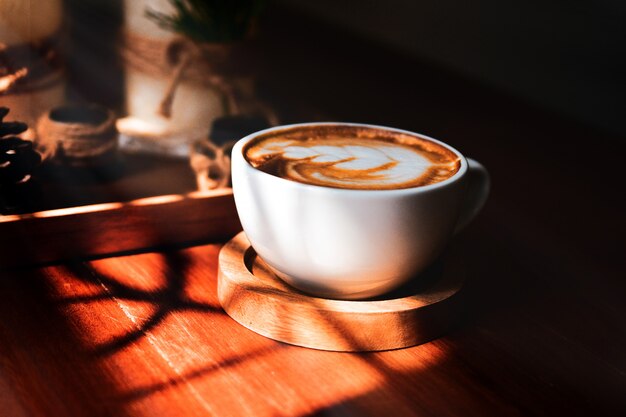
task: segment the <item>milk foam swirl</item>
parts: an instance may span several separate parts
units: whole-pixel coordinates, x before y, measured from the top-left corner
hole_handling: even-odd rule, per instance
[[[246,159],[256,168],[280,177],[304,183],[337,188],[360,189],[394,189],[421,186],[443,181],[456,173],[459,167],[458,157],[453,152],[442,146],[421,138],[395,133],[391,135],[386,130],[384,136],[378,129],[371,132],[363,128],[349,132],[343,131],[313,132],[285,132],[253,141],[244,151]]]

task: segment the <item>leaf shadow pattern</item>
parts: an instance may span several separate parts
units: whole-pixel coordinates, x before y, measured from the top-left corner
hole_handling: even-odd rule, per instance
[[[135,329],[99,345],[92,349],[90,353],[98,357],[109,356],[139,340],[160,324],[170,315],[175,312],[185,310],[219,314],[224,314],[223,309],[208,304],[191,300],[185,295],[188,260],[181,252],[165,252],[161,254],[165,260],[165,286],[155,290],[143,290],[131,287],[122,283],[110,276],[94,269],[87,263],[82,262],[68,263],[67,267],[75,278],[87,283],[99,285],[104,291],[94,295],[64,298],[59,300],[59,304],[70,304],[87,303],[102,300],[114,300],[121,306],[120,302],[125,300],[151,303],[157,308],[145,321],[135,324]]]
[[[96,285],[104,290],[100,293],[87,296],[79,296],[58,300],[64,304],[87,303],[100,300],[114,300],[118,303],[126,301],[136,301],[152,303],[157,308],[144,322],[136,323],[133,330],[96,347],[88,352],[99,357],[111,355],[141,339],[160,324],[173,312],[187,310],[221,314],[225,314],[220,308],[191,300],[185,295],[188,273],[188,259],[184,253],[174,251],[161,253],[164,260],[165,285],[157,290],[143,290],[132,287],[93,267],[88,263],[69,263],[68,268],[75,278]],[[277,341],[268,345],[264,348],[240,355],[235,354],[218,362],[171,377],[165,381],[141,386],[116,396],[116,400],[124,403],[144,400],[154,394],[178,386],[199,380],[220,370],[229,369],[247,364],[254,360],[263,360],[264,355],[271,355],[277,350],[295,349]],[[359,353],[347,353],[351,358],[376,371],[382,378],[380,390],[384,390],[386,386],[400,376],[401,372],[391,368],[381,356],[385,352],[363,352]],[[351,329],[346,328],[344,324],[323,312],[319,311],[320,320],[326,322],[351,345],[358,351],[360,346]],[[402,391],[395,394],[395,398],[399,398],[408,403],[412,402],[411,393]],[[351,398],[346,398],[336,404],[341,409],[343,402],[347,402],[346,408],[351,409]],[[336,409],[334,404],[327,409],[323,408],[315,411],[333,413]],[[315,310],[321,310],[313,298],[308,302]],[[316,354],[325,355],[334,353],[320,351]],[[366,396],[371,395],[369,391],[362,394]],[[263,292],[260,287],[257,292]]]

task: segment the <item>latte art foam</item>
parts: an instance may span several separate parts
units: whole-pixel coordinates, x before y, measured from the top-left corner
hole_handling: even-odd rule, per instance
[[[460,162],[456,154],[443,146],[417,136],[372,128],[326,125],[295,127],[258,137],[246,146],[244,153],[246,160],[254,167],[273,175],[303,183],[336,188],[353,189],[396,189],[423,186],[446,180],[459,170]]]

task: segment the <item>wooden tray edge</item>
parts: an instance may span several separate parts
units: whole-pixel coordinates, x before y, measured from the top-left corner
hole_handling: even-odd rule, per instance
[[[204,240],[225,240],[235,235],[241,228],[236,212],[231,188],[201,192],[165,195],[123,202],[116,202],[58,209],[25,214],[0,216],[0,268],[34,263],[49,262],[65,259],[136,250],[148,247]]]

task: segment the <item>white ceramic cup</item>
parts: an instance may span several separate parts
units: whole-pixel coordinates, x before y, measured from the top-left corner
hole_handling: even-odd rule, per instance
[[[232,178],[235,201],[241,223],[253,248],[281,279],[302,291],[325,298],[354,299],[368,298],[382,294],[417,276],[438,257],[455,232],[466,226],[482,207],[489,193],[489,177],[485,168],[448,145],[423,135],[387,127],[348,123],[307,123],[298,125],[280,126],[254,133],[238,141],[232,151]],[[245,159],[243,153],[245,145],[261,134],[299,126],[313,126],[326,124],[368,127],[419,136],[443,146],[457,154],[461,162],[459,172],[444,181],[421,187],[387,190],[362,190],[334,188],[305,184],[271,175],[255,168]]]

